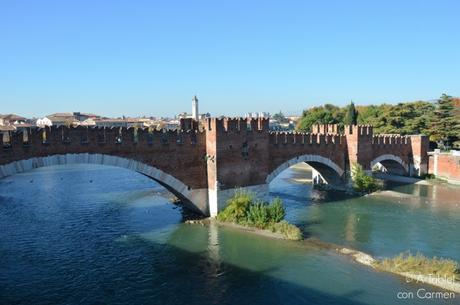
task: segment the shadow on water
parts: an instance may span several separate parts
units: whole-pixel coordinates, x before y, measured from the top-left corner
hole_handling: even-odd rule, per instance
[[[194,253],[183,250],[173,246],[151,243],[141,238],[133,239],[127,247],[136,253],[123,258],[123,263],[115,263],[114,269],[107,266],[99,273],[95,273],[91,281],[93,285],[84,287],[69,283],[54,283],[55,290],[49,288],[50,283],[42,282],[33,283],[26,281],[15,287],[3,284],[1,291],[2,304],[163,304],[322,304],[341,304],[356,305],[363,304],[352,299],[363,292],[356,290],[341,296],[336,296],[301,286],[265,275],[273,270],[266,270],[254,272],[219,261],[211,261],[206,252]],[[168,252],[168,262],[157,261],[158,251]],[[139,277],[139,273],[145,273],[146,269],[149,276]],[[75,274],[77,278],[82,276]]]

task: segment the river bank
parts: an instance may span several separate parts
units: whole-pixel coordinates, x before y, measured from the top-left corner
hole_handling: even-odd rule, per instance
[[[379,261],[370,255],[366,253],[356,250],[338,246],[340,247],[336,248],[337,252],[345,255],[351,258],[356,262],[370,267],[377,271],[382,272],[386,272],[398,275],[405,278],[406,282],[424,283],[447,290],[455,292],[460,294],[460,283],[454,279],[440,276],[429,275],[419,274],[407,272],[400,272],[385,270],[381,270],[377,268],[377,264]]]
[[[423,283],[453,292],[460,293],[460,282],[454,280],[449,278],[430,275],[426,275],[406,272],[398,272],[378,269],[376,264],[380,261],[367,253],[332,243],[322,241],[315,238],[308,238],[298,241],[291,241],[304,246],[309,249],[312,247],[323,250],[329,251],[333,251],[338,254],[348,257],[355,262],[368,267],[377,272],[387,272],[404,278],[406,282]],[[254,234],[267,238],[283,240],[287,240],[283,234],[241,225],[233,223],[221,222],[212,218],[204,218],[206,219],[194,220],[188,220],[184,223],[206,226],[213,224],[224,227]]]
[[[389,174],[385,173],[377,172],[372,174],[374,175],[373,176],[378,179],[397,182],[415,184],[426,185],[430,185],[430,181],[428,180],[411,177],[396,175]]]
[[[230,228],[257,235],[269,238],[275,239],[290,240],[285,237],[282,233],[274,232],[264,229],[259,229],[254,227],[244,226],[239,224],[227,222],[218,221],[218,220],[214,218],[209,217],[204,219],[194,220],[188,220],[184,222],[187,224],[191,224],[208,225],[215,224],[218,226]]]

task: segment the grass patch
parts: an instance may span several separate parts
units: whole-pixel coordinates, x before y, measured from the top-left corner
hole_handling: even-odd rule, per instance
[[[404,252],[392,258],[387,258],[377,262],[375,266],[379,269],[392,272],[406,272],[419,275],[429,275],[455,278],[458,282],[460,279],[460,274],[459,265],[455,260],[433,257],[435,258],[428,258],[419,253],[413,255],[409,252]]]
[[[302,238],[302,234],[299,228],[296,226],[284,220],[281,221],[276,223],[270,223],[267,228],[273,232],[277,232],[283,234],[287,239],[292,240],[301,240]]]
[[[224,222],[230,222],[250,227],[269,230],[275,233],[281,233],[286,239],[295,240],[299,240],[303,238],[300,230],[297,226],[291,224],[284,220],[285,215],[285,211],[283,203],[281,199],[277,198],[270,203],[257,199],[254,194],[240,190],[238,190],[227,202],[227,207],[217,215],[217,220]]]

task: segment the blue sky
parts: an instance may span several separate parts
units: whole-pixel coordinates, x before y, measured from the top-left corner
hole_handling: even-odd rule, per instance
[[[0,113],[13,112],[29,116],[64,111],[84,111],[113,116],[128,115],[173,115],[182,111],[190,111],[191,99],[195,93],[199,96],[201,112],[209,112],[214,115],[241,115],[248,111],[299,113],[306,108],[328,102],[343,105],[352,100],[358,104],[434,99],[444,93],[460,96],[460,1],[238,1],[147,1],[87,0],[49,1],[0,0]]]

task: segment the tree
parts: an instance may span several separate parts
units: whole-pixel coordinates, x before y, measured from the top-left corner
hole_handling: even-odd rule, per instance
[[[287,123],[289,121],[284,115],[281,111],[278,111],[280,112],[275,114],[271,117],[281,123]]]
[[[352,100],[350,104],[350,105],[347,106],[347,109],[346,114],[344,118],[344,122],[342,122],[346,125],[356,125],[357,123],[358,113]]]
[[[454,113],[454,108],[453,97],[444,94],[437,100],[436,104],[430,130],[431,131],[430,140],[437,142],[442,148],[448,148],[453,141],[460,136],[460,123],[458,119]]]
[[[416,102],[400,103],[396,105],[383,104],[378,106],[374,105],[359,107],[358,120],[358,124],[368,124],[374,126],[374,132],[379,133],[391,134],[394,133],[406,135],[415,134],[423,134],[428,135],[431,118],[434,107],[433,103],[421,101]]]
[[[313,107],[307,110],[304,110],[303,113],[302,118],[298,121],[296,129],[303,131],[310,131],[312,124],[343,124],[343,120],[345,113],[344,109],[338,107],[331,104],[325,104],[327,105],[317,107]]]
[[[297,130],[304,131],[310,131],[312,124],[337,124],[341,125],[353,123],[373,125],[375,134],[399,134],[406,135],[423,134],[429,136],[431,141],[436,141],[441,146],[449,145],[457,139],[460,139],[460,109],[454,107],[454,98],[444,94],[436,104],[429,102],[421,101],[401,103],[394,105],[387,104],[363,106],[355,106],[352,102],[347,106],[342,108],[329,104],[304,110],[302,117],[298,122],[297,126]]]

